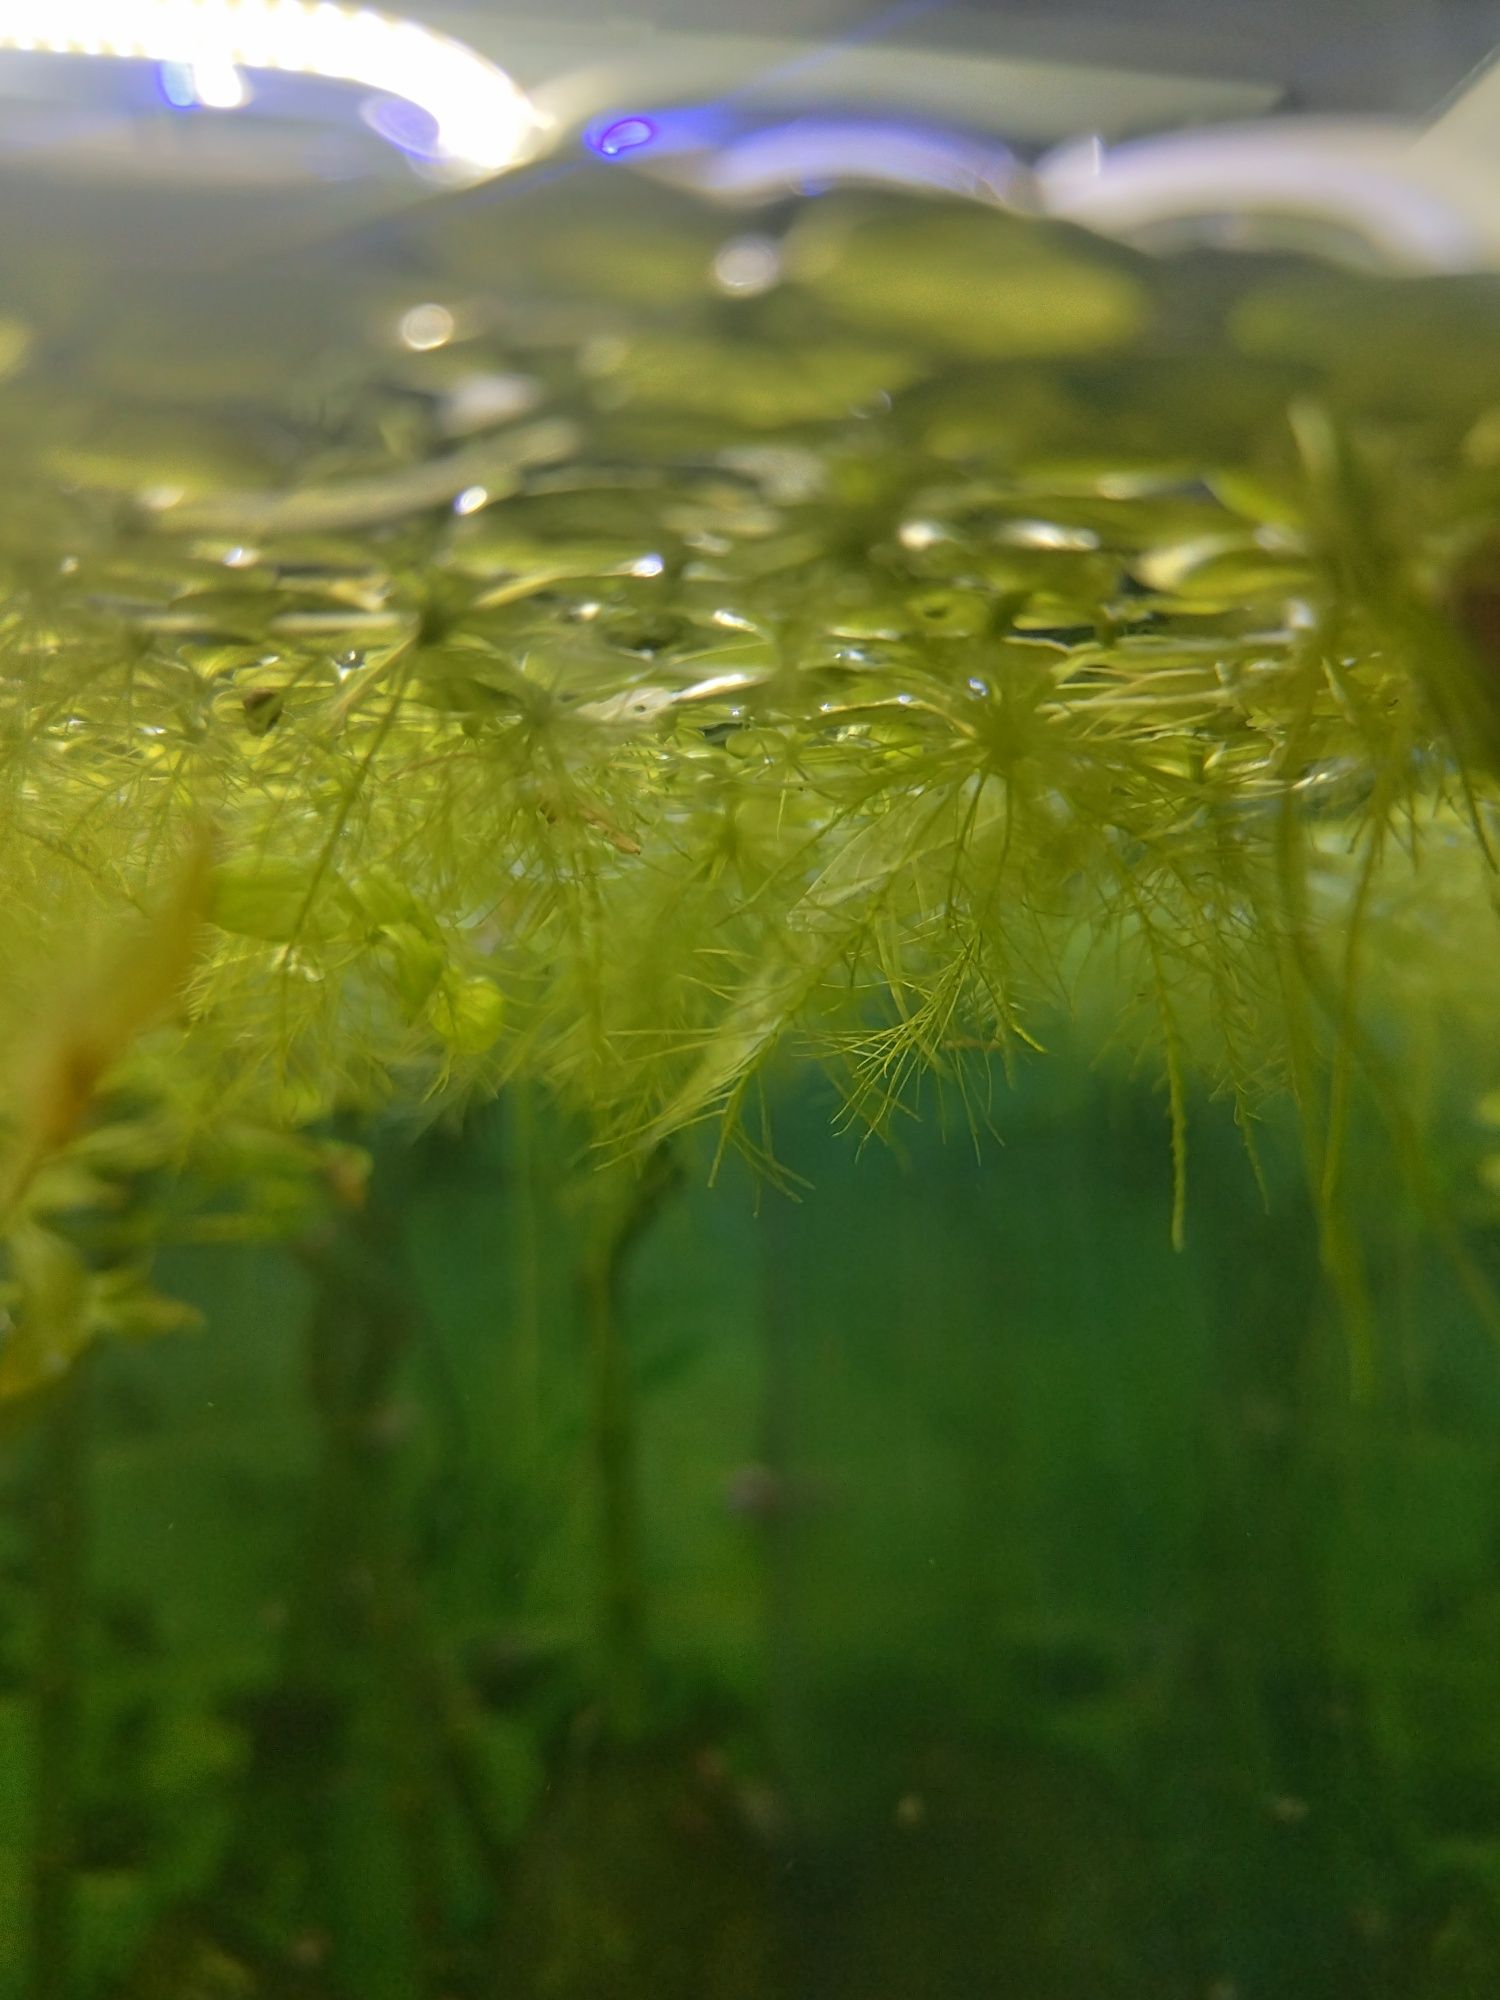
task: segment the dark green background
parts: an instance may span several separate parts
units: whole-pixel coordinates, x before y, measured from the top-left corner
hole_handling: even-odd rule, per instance
[[[171,1273],[210,1315],[205,1334],[98,1354],[88,1372],[90,1536],[82,1773],[79,1996],[622,1996],[888,2000],[1290,2000],[1333,1993],[1429,2000],[1500,1991],[1500,1362],[1369,1161],[1364,1220],[1379,1306],[1373,1392],[1353,1401],[1343,1330],[1325,1295],[1290,1134],[1271,1133],[1268,1212],[1226,1118],[1195,1107],[1188,1249],[1169,1250],[1170,1172],[1159,1099],[1061,1060],[1040,1063],[994,1100],[998,1140],[910,1125],[904,1155],[830,1136],[828,1103],[798,1099],[779,1115],[779,1152],[811,1184],[796,1201],[733,1172],[713,1191],[694,1148],[617,1269],[639,1508],[640,1687],[622,1710],[619,1647],[601,1632],[598,1463],[582,1274],[601,1235],[601,1190],[545,1108],[518,1096],[469,1129],[381,1157],[373,1233],[310,1267],[289,1254],[194,1252]],[[28,1683],[36,1658],[36,1424],[6,1435],[0,1674],[0,1994],[25,1994]],[[306,1381],[308,1316],[351,1354],[388,1307],[406,1345],[374,1407],[381,1443],[340,1486]]]

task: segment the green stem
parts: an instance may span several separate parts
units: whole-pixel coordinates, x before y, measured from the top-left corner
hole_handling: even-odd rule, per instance
[[[539,1213],[537,1135],[533,1086],[519,1080],[508,1093],[511,1112],[509,1157],[514,1224],[509,1247],[515,1262],[514,1313],[515,1385],[519,1417],[528,1454],[538,1449],[541,1430],[542,1330],[542,1227]]]
[[[345,1644],[368,1644],[377,1672],[377,1706],[388,1755],[388,1800],[405,1866],[421,1991],[431,1990],[438,1977],[444,1922],[441,1827],[443,1815],[430,1733],[435,1721],[422,1664],[420,1596],[406,1559],[391,1472],[390,1405],[398,1371],[410,1344],[411,1318],[406,1286],[390,1264],[395,1222],[381,1207],[372,1207],[313,1263],[321,1287],[309,1328],[309,1373],[324,1440],[327,1488],[324,1534],[312,1584],[345,1601]]]
[[[596,1507],[599,1636],[604,1665],[606,1718],[611,1734],[623,1741],[638,1736],[645,1725],[646,1616],[640,1533],[636,1430],[631,1366],[621,1323],[623,1285],[629,1257],[660,1208],[678,1184],[681,1172],[666,1144],[658,1146],[618,1194],[611,1187],[604,1192],[602,1220],[582,1272],[583,1307],[589,1357],[589,1443]]]
[[[762,1523],[762,1626],[765,1726],[775,1769],[784,1780],[793,1771],[800,1723],[798,1692],[801,1685],[795,1658],[797,1626],[792,1522],[781,1499],[796,1462],[793,1373],[800,1329],[796,1290],[792,1281],[794,1241],[784,1201],[769,1206],[757,1243],[761,1262],[759,1312],[761,1363],[761,1397],[758,1431],[758,1457],[772,1483],[772,1504]]]
[[[52,1392],[43,1426],[34,1522],[34,1546],[39,1594],[39,1650],[34,1683],[34,1718],[31,2000],[70,2000],[74,1996],[76,1808],[77,1761],[82,1693],[81,1655],[86,1598],[88,1538],[87,1487],[88,1402],[85,1361],[78,1360]]]
[[[305,1256],[316,1286],[306,1343],[307,1389],[322,1443],[306,1574],[288,1629],[278,1706],[312,1719],[301,1760],[291,1767],[273,1726],[258,1744],[245,1787],[245,1813],[221,1882],[244,1907],[262,1900],[285,1869],[288,1827],[303,1852],[293,1918],[298,1923],[327,1924],[329,1891],[321,1879],[323,1853],[337,1835],[309,1805],[336,1796],[338,1777],[356,1751],[361,1711],[370,1700],[385,1756],[388,1804],[406,1876],[418,1994],[440,1989],[448,1919],[443,1840],[452,1807],[491,1882],[503,1872],[507,1846],[492,1804],[479,1722],[461,1682],[429,1630],[429,1618],[402,1525],[390,1406],[415,1323],[407,1281],[391,1251],[399,1236],[391,1193],[384,1199]]]
[[[612,1734],[627,1740],[639,1734],[644,1720],[644,1589],[641,1572],[635,1436],[629,1373],[618,1316],[618,1259],[609,1249],[591,1259],[583,1277],[590,1364],[590,1441],[596,1499],[600,1638],[605,1670],[607,1716]]]

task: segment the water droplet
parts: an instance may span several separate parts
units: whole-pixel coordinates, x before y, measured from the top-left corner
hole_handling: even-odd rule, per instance
[[[426,352],[442,347],[452,339],[455,331],[455,321],[451,312],[441,304],[425,302],[408,310],[401,318],[398,329],[399,337],[403,344],[413,351]]]
[[[471,485],[460,492],[453,501],[453,510],[457,515],[466,516],[478,512],[488,503],[491,496],[488,489],[482,485]]]
[[[723,244],[713,259],[712,274],[715,285],[726,294],[737,297],[757,296],[773,288],[779,281],[782,269],[780,248],[773,239],[760,235],[748,235],[732,239]]]

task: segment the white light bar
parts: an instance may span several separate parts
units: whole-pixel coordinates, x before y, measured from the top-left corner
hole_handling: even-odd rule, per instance
[[[416,23],[323,0],[0,0],[0,50],[113,57],[179,65],[199,75],[224,76],[230,68],[307,75],[402,99],[428,115],[437,131],[431,158],[476,177],[499,172],[531,156],[546,121],[505,72],[461,42]]]

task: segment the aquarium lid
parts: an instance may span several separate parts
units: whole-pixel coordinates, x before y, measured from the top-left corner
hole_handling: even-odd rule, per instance
[[[1115,137],[1203,122],[1253,117],[1275,108],[1285,94],[1275,82],[1172,73],[1143,67],[924,46],[920,18],[910,30],[917,43],[844,35],[821,40],[759,34],[661,31],[642,21],[587,22],[457,12],[436,16],[507,66],[536,102],[565,126],[582,127],[609,107],[621,115],[689,103],[730,115],[804,108],[894,110],[995,134],[1014,146],[1044,147],[1087,131]]]

